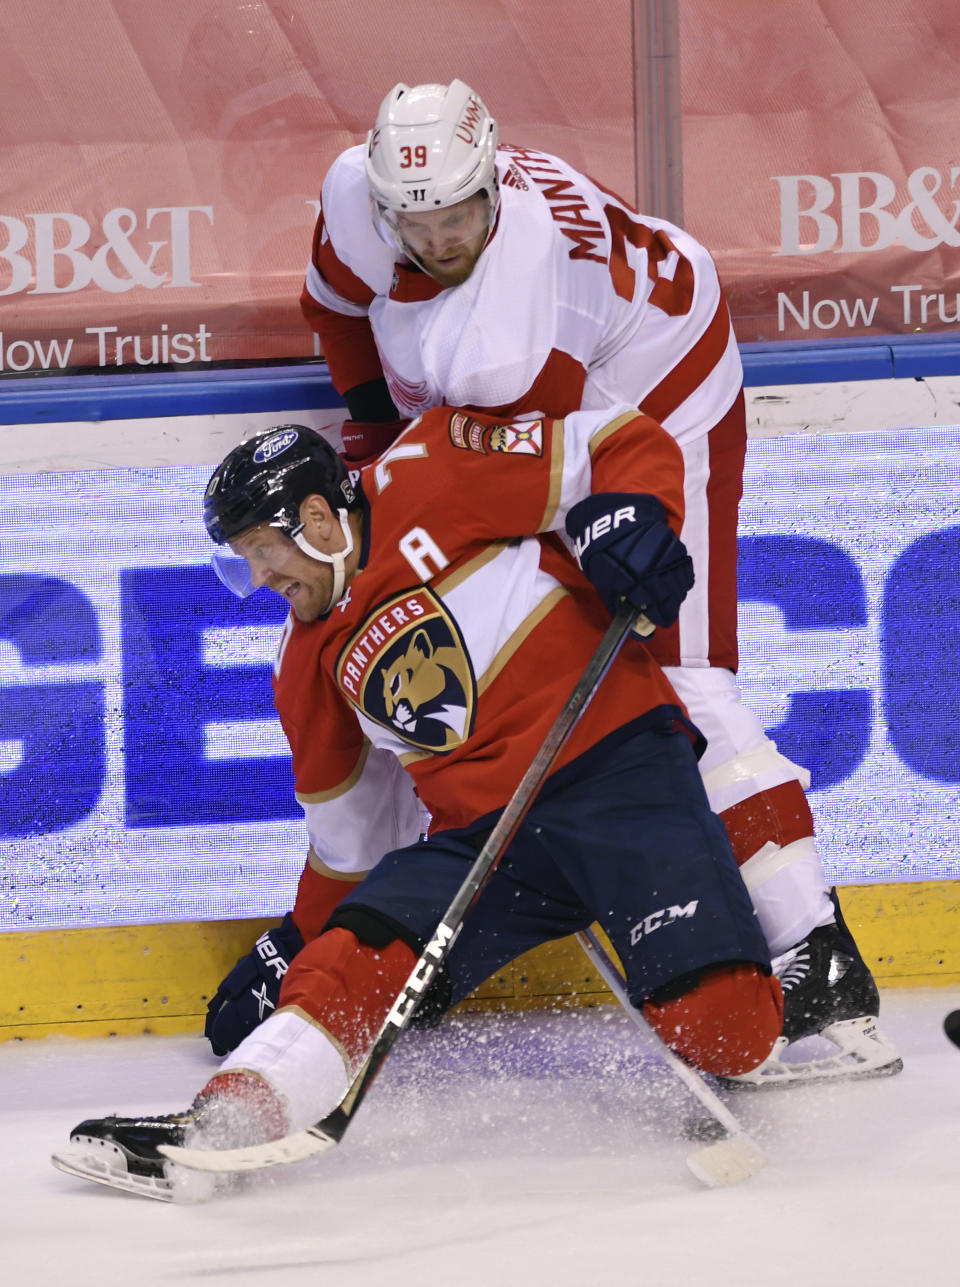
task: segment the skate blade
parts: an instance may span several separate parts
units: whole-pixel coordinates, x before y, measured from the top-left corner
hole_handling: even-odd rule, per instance
[[[82,1152],[53,1153],[50,1160],[54,1167],[67,1174],[139,1196],[166,1202],[174,1202],[175,1190],[173,1182],[165,1177],[150,1177],[131,1174],[126,1170],[126,1158],[120,1149],[115,1146],[103,1143],[103,1157]]]
[[[686,1160],[688,1168],[703,1184],[713,1188],[730,1186],[740,1183],[754,1175],[766,1165],[766,1155],[753,1140],[744,1135],[736,1135],[716,1142],[688,1156]]]
[[[830,1082],[880,1078],[895,1075],[902,1071],[903,1063],[897,1051],[878,1030],[876,1019],[870,1015],[828,1025],[817,1035],[829,1041],[836,1049],[836,1053],[808,1060],[785,1060],[781,1057],[788,1047],[787,1039],[780,1037],[767,1061],[751,1072],[719,1080],[723,1087],[733,1090],[755,1090]]]
[[[193,1173],[164,1162],[162,1175],[142,1175],[128,1169],[128,1158],[123,1148],[111,1141],[80,1136],[71,1136],[72,1150],[51,1154],[51,1163],[62,1172],[140,1197],[181,1204],[199,1204],[221,1196],[234,1185],[230,1178]]]

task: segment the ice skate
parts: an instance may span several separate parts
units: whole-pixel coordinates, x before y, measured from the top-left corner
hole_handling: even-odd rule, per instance
[[[898,1052],[878,1028],[879,996],[876,984],[843,919],[834,893],[833,900],[837,910],[837,923],[815,928],[804,940],[772,962],[784,992],[784,1030],[767,1060],[752,1072],[723,1080],[726,1086],[752,1088],[832,1080],[886,1076],[898,1073],[903,1065]]]
[[[165,1159],[157,1147],[164,1144],[219,1149],[263,1142],[284,1135],[287,1123],[278,1098],[266,1083],[249,1073],[227,1073],[216,1076],[185,1112],[154,1116],[131,1117],[111,1116],[83,1121],[70,1132],[69,1148],[51,1155],[52,1164],[65,1173],[137,1195],[163,1201],[205,1201],[231,1186],[231,1178],[188,1172]]]

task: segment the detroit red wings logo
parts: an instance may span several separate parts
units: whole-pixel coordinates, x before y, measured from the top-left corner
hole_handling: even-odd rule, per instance
[[[472,732],[476,703],[476,681],[460,631],[440,600],[425,586],[397,596],[377,607],[353,636],[339,657],[335,673],[339,686],[362,713],[416,748],[446,753],[461,745]]]
[[[399,412],[411,416],[420,414],[435,404],[425,381],[414,382],[400,376],[381,355],[381,363],[391,396]]]

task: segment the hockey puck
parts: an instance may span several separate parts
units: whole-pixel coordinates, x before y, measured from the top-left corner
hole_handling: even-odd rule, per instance
[[[711,1142],[726,1138],[727,1130],[716,1118],[708,1116],[688,1118],[685,1122],[682,1130],[683,1138],[691,1141],[702,1142]]]
[[[943,1024],[944,1030],[947,1036],[954,1045],[960,1047],[960,1010],[955,1010],[946,1016]]]

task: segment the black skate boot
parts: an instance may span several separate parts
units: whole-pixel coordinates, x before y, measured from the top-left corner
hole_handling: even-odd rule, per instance
[[[230,1185],[229,1178],[184,1171],[165,1158],[159,1151],[159,1145],[193,1146],[203,1148],[238,1147],[280,1137],[286,1132],[285,1116],[278,1097],[269,1085],[251,1073],[229,1072],[217,1075],[185,1112],[156,1116],[129,1117],[113,1116],[83,1121],[70,1132],[70,1150],[51,1155],[53,1165],[64,1172],[108,1186],[163,1201],[203,1202]]]
[[[70,1132],[70,1152],[52,1154],[51,1160],[57,1168],[67,1173],[144,1196],[172,1202],[174,1195],[174,1183],[169,1164],[158,1151],[158,1144],[183,1145],[197,1123],[200,1110],[192,1108],[183,1113],[151,1117],[127,1117],[111,1116],[83,1121]]]
[[[835,889],[830,892],[836,911],[836,923],[815,928],[804,940],[773,961],[774,972],[780,980],[784,997],[784,1029],[771,1055],[758,1069],[726,1081],[735,1086],[759,1086],[859,1077],[891,1075],[902,1070],[902,1059],[878,1029],[879,995],[876,984],[844,920]],[[784,1052],[793,1043],[809,1037],[822,1037],[834,1047],[816,1059],[783,1059]]]

